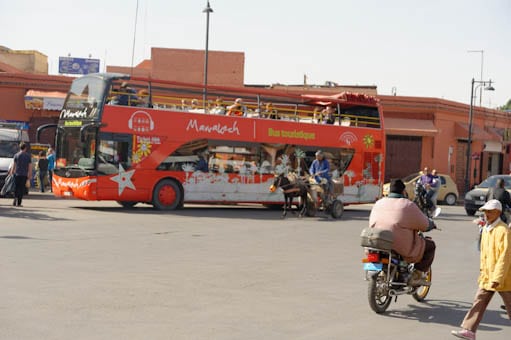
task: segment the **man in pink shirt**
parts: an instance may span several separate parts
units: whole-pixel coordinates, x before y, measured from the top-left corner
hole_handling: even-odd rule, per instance
[[[402,256],[408,263],[414,263],[415,270],[410,280],[410,284],[416,286],[426,285],[430,283],[424,281],[425,274],[429,269],[433,261],[436,247],[434,242],[430,238],[426,238],[417,233],[420,231],[429,231],[435,227],[434,223],[423,214],[416,204],[405,197],[405,185],[400,178],[391,181],[389,195],[377,201],[374,205],[369,218],[369,226],[372,228],[378,228],[392,231],[393,235],[393,245],[392,249]]]

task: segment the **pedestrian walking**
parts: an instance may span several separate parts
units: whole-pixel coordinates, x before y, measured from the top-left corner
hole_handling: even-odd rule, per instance
[[[13,206],[22,207],[22,201],[26,188],[27,180],[30,181],[32,177],[32,168],[31,157],[27,150],[27,146],[24,142],[20,142],[20,151],[14,155],[13,160],[13,167],[11,168],[11,172],[15,177],[15,197],[13,201]]]
[[[49,191],[52,192],[52,184],[53,174],[55,166],[55,157],[54,150],[51,148],[48,149],[48,154],[47,158],[48,162],[48,173],[49,187]]]
[[[44,151],[40,151],[39,154],[39,158],[37,164],[37,171],[40,190],[41,193],[43,193],[45,188],[45,184],[48,172],[49,164],[48,160],[46,157],[46,152]]]
[[[476,332],[485,312],[487,307],[495,292],[498,292],[502,298],[509,318],[511,319],[511,231],[507,226],[500,218],[502,210],[502,205],[498,199],[493,199],[487,202],[479,210],[484,212],[486,223],[483,228],[481,237],[480,270],[478,281],[479,286],[472,306],[466,315],[461,325],[462,329],[457,331],[451,331],[452,335],[462,339],[474,340],[476,337]]]

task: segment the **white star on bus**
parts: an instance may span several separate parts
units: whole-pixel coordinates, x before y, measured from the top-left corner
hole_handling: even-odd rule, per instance
[[[132,182],[131,178],[136,170],[125,171],[121,164],[119,164],[119,174],[116,174],[118,175],[112,177],[111,180],[118,183],[119,187],[119,195],[120,197],[124,190],[127,187],[131,189],[136,190],[136,188]]]

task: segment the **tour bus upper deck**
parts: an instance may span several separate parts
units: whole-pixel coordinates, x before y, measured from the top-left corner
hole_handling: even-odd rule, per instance
[[[344,93],[333,95],[302,95],[285,93],[263,88],[237,88],[221,86],[208,86],[207,99],[202,85],[177,82],[152,80],[113,73],[93,74],[76,79],[73,83],[60,117],[62,122],[66,120],[101,120],[101,115],[104,105],[121,105],[147,107],[160,110],[185,111],[197,113],[216,113],[215,106],[221,106],[225,110],[219,114],[228,114],[229,107],[234,106],[241,98],[242,116],[252,118],[271,118],[314,123],[326,123],[349,126],[381,128],[381,123],[377,100],[364,94]],[[333,110],[329,121],[325,116],[326,111],[330,106]]]
[[[272,118],[284,122],[291,122],[346,126],[356,128],[382,128],[378,102],[375,98],[364,94],[344,93],[333,95],[303,95],[284,93],[262,88],[237,88],[221,86],[210,86],[207,93],[215,102],[205,99],[203,85],[132,77],[124,74],[112,73],[99,73],[84,76],[74,80],[61,112],[57,136],[58,144],[63,146],[57,150],[57,167],[75,166],[86,170],[94,168],[94,158],[98,128],[109,130],[102,118],[103,110],[120,106],[141,107],[162,111],[201,113],[215,114],[215,105],[223,107],[223,111],[218,115],[229,115],[229,108],[239,104],[242,118]]]

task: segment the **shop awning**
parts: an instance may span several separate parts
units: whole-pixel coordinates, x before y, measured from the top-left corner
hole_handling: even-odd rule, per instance
[[[500,141],[499,136],[494,133],[487,131],[479,126],[473,125],[472,128],[472,140],[493,141]],[[462,139],[468,139],[468,124],[464,123],[456,123],[455,130],[455,134],[457,138]]]
[[[485,141],[484,146],[483,152],[491,152],[502,153],[503,149],[502,143],[501,142],[493,141]]]
[[[504,140],[504,136],[505,130],[506,129],[502,128],[486,127],[486,129],[490,134],[494,135],[494,140],[497,140],[501,142]]]
[[[66,95],[66,92],[50,91],[46,91],[28,90],[24,97],[25,105],[25,109],[48,110],[54,110],[59,111],[62,109]]]
[[[384,128],[386,134],[395,135],[418,136],[433,136],[438,133],[433,121],[429,120],[411,119],[385,118],[384,121]]]

